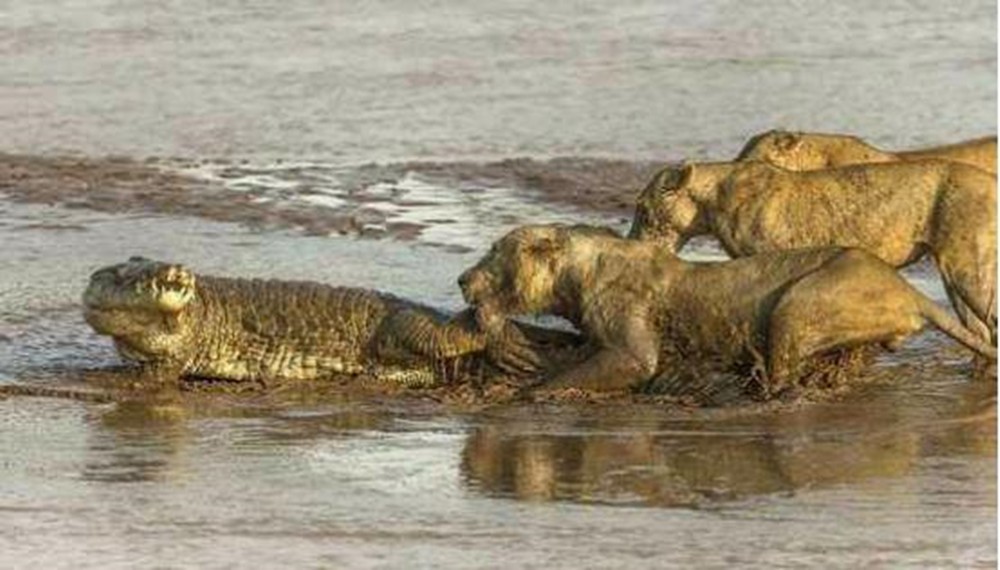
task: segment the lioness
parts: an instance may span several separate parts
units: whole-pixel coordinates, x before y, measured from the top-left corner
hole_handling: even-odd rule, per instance
[[[777,166],[791,170],[814,170],[863,163],[872,163],[934,159],[940,159],[967,164],[996,174],[997,140],[995,136],[975,139],[954,144],[909,151],[891,152],[879,149],[854,136],[835,134],[795,132],[773,130],[751,137],[739,154],[736,160],[764,160]]]
[[[832,247],[767,253],[725,262],[693,263],[682,260],[655,242],[627,240],[606,229],[555,224],[519,227],[501,238],[479,262],[460,276],[459,283],[466,301],[476,308],[479,325],[487,330],[503,325],[505,317],[522,314],[553,314],[569,319],[598,350],[589,359],[560,373],[549,386],[597,390],[620,389],[650,378],[670,364],[661,358],[669,354],[686,353],[737,364],[757,353],[765,356],[767,392],[775,394],[796,380],[811,356],[863,344],[882,343],[892,348],[930,323],[978,354],[995,360],[996,350],[960,325],[953,317],[913,288],[887,264],[863,250]]]
[[[671,251],[678,251],[691,236],[713,234],[732,258],[770,251],[833,245],[864,248],[896,268],[911,264],[929,252],[939,268],[950,300],[966,326],[996,343],[996,179],[978,168],[944,161],[932,160],[906,163],[865,164],[818,171],[793,172],[760,161],[689,164],[664,169],[656,175],[639,196],[630,236],[639,239],[658,239]]]

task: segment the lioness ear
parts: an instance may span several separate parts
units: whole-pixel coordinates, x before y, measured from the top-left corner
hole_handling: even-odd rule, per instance
[[[682,187],[690,182],[694,167],[692,163],[685,162],[678,167],[671,167],[664,170],[659,179],[659,190],[663,192],[669,192]]]
[[[532,256],[539,257],[552,257],[559,249],[558,241],[553,237],[541,237],[531,243],[529,247],[529,251]]]
[[[676,187],[683,187],[691,183],[693,179],[695,171],[695,165],[692,163],[685,162],[679,172],[678,181]]]
[[[782,132],[776,140],[776,145],[781,149],[785,151],[792,151],[797,149],[802,143],[802,137],[796,133]]]

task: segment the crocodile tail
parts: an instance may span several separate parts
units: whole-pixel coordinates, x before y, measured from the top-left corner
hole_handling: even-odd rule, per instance
[[[13,396],[59,398],[88,402],[101,403],[115,402],[115,398],[111,394],[49,386],[37,386],[21,384],[0,384],[0,398]]]
[[[444,323],[424,312],[410,309],[399,312],[393,317],[390,330],[404,348],[412,353],[429,357],[436,360],[455,358],[484,350],[486,345],[485,335],[475,329],[474,325],[460,315]]]
[[[919,299],[921,314],[940,330],[964,346],[984,357],[994,361],[997,359],[997,349],[989,343],[968,329],[936,303],[920,293]]]

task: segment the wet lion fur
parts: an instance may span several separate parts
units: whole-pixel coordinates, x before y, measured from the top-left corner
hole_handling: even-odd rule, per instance
[[[666,167],[654,176],[638,198],[630,238],[655,240],[670,251],[679,251],[690,238],[700,235],[715,236],[730,257],[742,257],[758,253],[834,245],[863,248],[896,268],[909,265],[929,254],[940,271],[950,300],[966,326],[996,343],[996,178],[975,167],[938,160],[923,161],[856,165],[833,169],[799,172],[786,170],[761,161],[700,163]]]
[[[524,314],[554,314],[570,320],[597,350],[587,360],[558,372],[546,387],[597,390],[631,388],[670,367],[671,354],[741,365],[762,354],[767,393],[775,394],[797,381],[814,356],[873,343],[894,347],[929,323],[982,356],[995,359],[995,350],[905,281],[892,267],[863,250],[829,247],[765,253],[726,262],[694,263],[682,260],[656,242],[623,239],[610,229],[553,224],[520,227],[503,236],[479,262],[458,279],[466,301],[477,309],[477,322],[485,329],[501,326],[507,317]]]
[[[763,160],[780,167],[791,170],[815,170],[856,164],[939,159],[962,163],[982,169],[996,175],[997,140],[995,136],[978,138],[953,144],[907,151],[890,152],[880,149],[855,136],[839,134],[796,132],[773,130],[753,136],[738,154],[737,161]]]

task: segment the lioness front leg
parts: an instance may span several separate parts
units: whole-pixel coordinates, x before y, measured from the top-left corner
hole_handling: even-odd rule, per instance
[[[986,320],[981,319],[977,313],[963,298],[959,290],[946,280],[944,280],[945,287],[947,295],[957,316],[964,326],[976,334],[981,338],[995,344],[996,340],[996,332],[995,317],[991,316],[987,313]],[[988,325],[986,321],[992,321],[993,325]]]
[[[656,340],[656,336],[641,318],[633,318],[620,323],[612,335],[599,335],[615,339],[610,342],[604,340],[600,349],[581,363],[561,373],[540,387],[544,390],[556,390],[574,388],[592,391],[607,391],[624,390],[636,383],[649,379],[657,371],[659,346]]]
[[[941,276],[949,299],[963,324],[982,338],[995,345],[997,338],[995,263],[969,270],[957,270],[948,263],[948,257],[938,260]]]
[[[995,182],[993,188],[981,194],[970,194],[961,200],[947,202],[940,212],[937,230],[932,237],[932,252],[950,300],[963,323],[971,330],[995,346],[997,339],[997,300],[996,197]]]
[[[539,387],[543,390],[558,390],[574,388],[590,391],[610,391],[625,390],[635,383],[648,379],[655,371],[655,364],[644,363],[626,351],[612,348],[602,349],[588,358],[583,362],[564,372]]]

